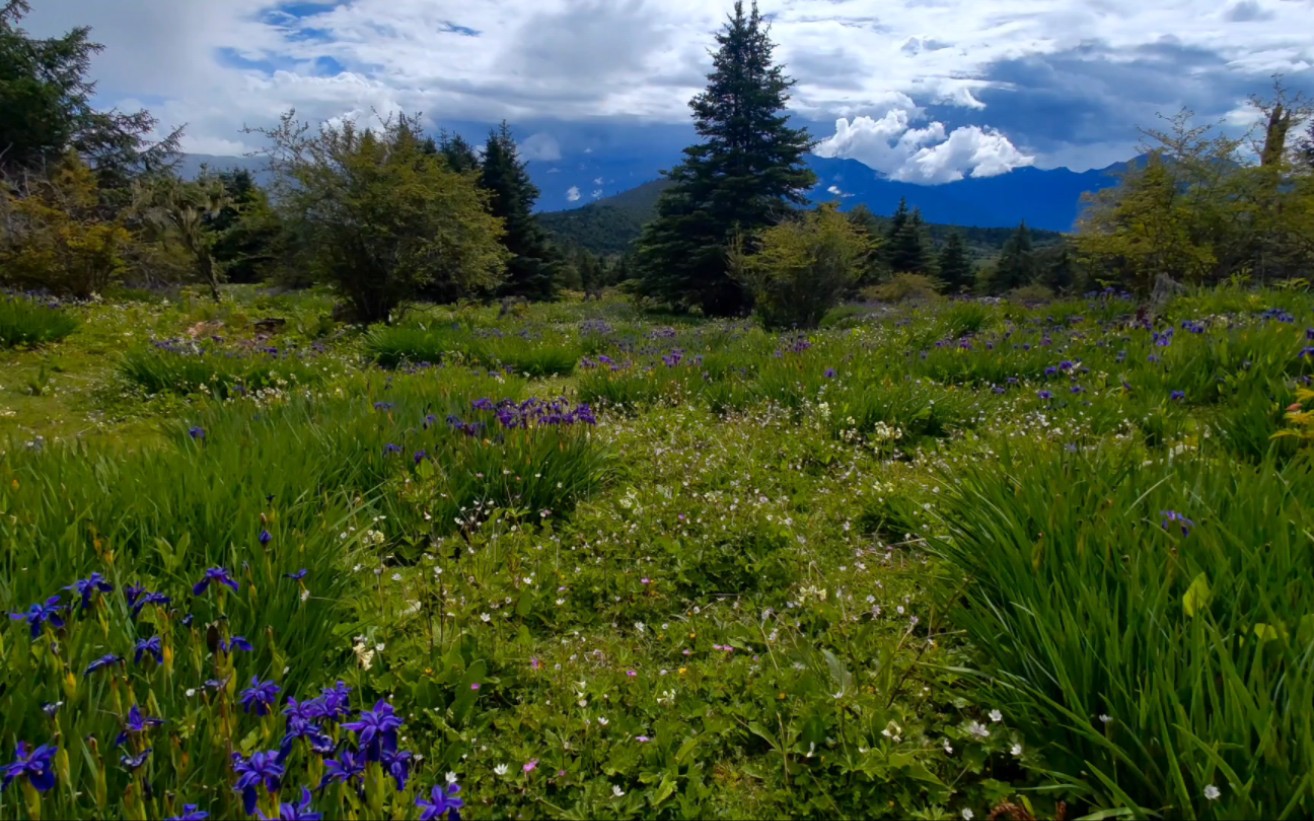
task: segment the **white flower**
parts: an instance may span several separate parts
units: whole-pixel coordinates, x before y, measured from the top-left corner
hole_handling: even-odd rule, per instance
[[[453,772],[450,771],[445,774],[445,779],[448,784],[456,783],[458,779],[457,775]]]
[[[971,721],[968,725],[967,730],[970,734],[974,735],[982,739],[988,738],[990,733],[987,727],[976,721]]]
[[[1013,743],[1010,749],[1010,753],[1015,757],[1020,757],[1023,752],[1023,746],[1019,743]]]
[[[625,795],[625,791],[621,787],[617,785],[613,785],[612,790],[614,797],[621,797]]]
[[[1107,724],[1112,721],[1112,717],[1106,714],[1100,714],[1098,718],[1102,723]]]
[[[997,723],[1001,722],[1003,717],[1001,712],[996,709],[989,711],[988,716],[992,723]]]
[[[954,749],[949,739],[945,738],[942,745],[944,750],[947,754],[952,755]]]
[[[490,614],[485,612],[480,615],[480,619],[485,623],[490,622],[491,618]]]
[[[965,808],[961,811],[961,815],[964,821],[971,821],[974,817],[974,812],[969,808]]]
[[[508,766],[505,764],[499,764],[494,767],[494,771],[496,775],[500,776],[504,776],[508,770]]]
[[[1210,784],[1205,787],[1203,793],[1205,798],[1211,801],[1216,800],[1220,797],[1221,791],[1214,785]]]
[[[186,698],[190,698],[194,697],[197,692],[195,688],[188,688],[185,692]]]
[[[609,724],[609,720],[604,716],[598,716],[597,720],[600,726],[605,726]]]

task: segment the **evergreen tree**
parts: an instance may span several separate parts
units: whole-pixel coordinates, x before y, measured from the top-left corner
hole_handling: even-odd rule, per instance
[[[1070,290],[1077,280],[1076,261],[1073,256],[1071,246],[1066,239],[1057,243],[1040,248],[1035,254],[1036,268],[1039,282],[1057,293]]]
[[[215,261],[224,267],[228,282],[253,283],[265,279],[271,264],[277,257],[282,235],[281,225],[265,191],[257,185],[251,173],[244,168],[220,172],[215,176],[226,195],[221,209],[213,216],[205,220],[206,230],[217,237],[212,250]]]
[[[480,170],[480,162],[471,144],[459,135],[442,132],[437,145],[437,150],[446,160],[450,168],[458,173],[467,173]]]
[[[718,45],[706,90],[691,100],[695,129],[704,142],[685,149],[683,163],[665,174],[673,184],[662,194],[656,219],[647,226],[639,243],[640,293],[677,307],[699,307],[708,315],[742,314],[750,305],[750,294],[729,275],[728,249],[736,237],[749,236],[778,222],[793,206],[807,203],[805,192],[815,184],[815,177],[802,160],[812,141],[805,129],[790,129],[785,107],[792,82],[773,61],[774,46],[755,2],[748,13],[740,0],[716,40]]]
[[[856,285],[860,286],[874,284],[884,279],[888,271],[885,259],[885,233],[880,219],[868,209],[865,204],[859,204],[846,214],[850,224],[866,241],[866,246],[869,250],[861,264],[861,269]]]
[[[78,26],[59,38],[41,40],[30,38],[18,23],[29,10],[28,0],[0,0],[0,174],[10,177],[53,170],[71,150],[75,152],[96,171],[103,195],[116,191],[126,203],[128,181],[139,173],[164,169],[175,159],[179,131],[153,146],[146,141],[157,122],[146,110],[128,114],[96,111],[90,103],[96,86],[86,79],[92,57],[104,48],[88,39],[90,29]]]
[[[507,276],[498,292],[502,296],[518,296],[533,299],[552,299],[557,286],[555,279],[561,261],[531,211],[540,193],[530,179],[524,162],[519,159],[517,148],[508,124],[504,122],[490,133],[485,149],[479,183],[489,193],[491,213],[505,222],[504,242],[511,255],[507,268]]]
[[[938,261],[939,276],[948,293],[958,293],[971,288],[975,280],[975,271],[967,252],[967,247],[960,231],[955,230],[951,232],[939,254]]]
[[[934,264],[931,254],[931,245],[928,232],[918,209],[908,213],[906,202],[901,200],[899,209],[892,220],[887,241],[887,265],[893,273],[909,273],[930,274],[934,272]]]
[[[996,293],[1006,292],[1032,283],[1036,279],[1037,270],[1030,233],[1023,221],[1005,244],[996,265],[993,289]]]

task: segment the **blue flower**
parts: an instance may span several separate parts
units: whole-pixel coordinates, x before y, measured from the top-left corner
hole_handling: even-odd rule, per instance
[[[362,711],[357,721],[341,723],[342,728],[357,733],[358,743],[370,761],[379,761],[384,750],[396,750],[396,731],[405,723],[396,716],[393,707],[384,700],[379,700],[373,710]]]
[[[280,689],[273,681],[260,682],[258,678],[253,676],[250,687],[242,691],[240,695],[240,701],[245,712],[250,712],[254,709],[257,716],[264,716],[269,714],[272,708],[276,706]]]
[[[278,821],[320,821],[323,817],[322,813],[314,812],[311,807],[311,793],[309,789],[302,787],[300,805],[287,802],[281,802]],[[256,815],[263,821],[274,821],[257,810]]]
[[[221,639],[219,642],[219,648],[222,652],[230,654],[237,649],[246,652],[253,652],[253,646],[244,636],[236,635],[227,641]]]
[[[206,432],[204,428],[198,426],[194,426],[189,429],[188,433],[191,438],[195,440],[202,440],[206,437]]]
[[[57,751],[54,745],[41,745],[29,753],[27,742],[19,741],[16,745],[15,760],[4,767],[3,778],[0,784],[0,791],[6,790],[12,781],[19,778],[26,777],[31,785],[39,792],[47,792],[55,786],[55,775],[52,764],[53,758]]]
[[[206,821],[209,817],[209,813],[198,809],[198,805],[194,804],[185,804],[183,808],[183,814],[166,819],[166,821]]]
[[[122,657],[114,654],[108,654],[93,661],[87,668],[84,673],[84,677],[88,676],[102,669],[109,667],[122,661]]]
[[[277,760],[277,753],[262,751],[252,754],[249,759],[245,759],[238,753],[233,753],[232,759],[234,773],[239,776],[234,789],[242,793],[244,808],[247,815],[253,815],[258,799],[257,788],[263,785],[267,791],[274,792],[279,789],[285,769]]]
[[[266,546],[271,542],[273,537],[267,529],[262,529],[258,536],[258,541],[262,546]]]
[[[1162,520],[1161,525],[1164,530],[1169,530],[1171,525],[1175,523],[1179,528],[1183,537],[1189,536],[1191,530],[1194,526],[1194,522],[1177,511],[1167,510],[1160,513]]]
[[[59,605],[60,597],[56,595],[49,598],[44,602],[31,605],[27,611],[22,613],[10,613],[11,620],[27,622],[31,629],[31,637],[34,639],[40,636],[43,625],[49,624],[53,630],[64,627],[65,623],[60,615],[63,608]]]
[[[367,763],[367,757],[344,748],[337,759],[329,759],[325,761],[326,772],[320,784],[321,789],[327,784],[337,782],[349,785],[354,780],[362,777]]]
[[[425,800],[423,796],[416,798],[416,806],[423,810],[419,821],[438,821],[448,814],[450,821],[460,821],[459,811],[465,803],[458,796],[461,789],[459,784],[453,783],[446,788],[441,785],[437,785],[431,788],[429,800]]]
[[[298,582],[303,579],[308,575],[309,569],[303,568],[293,573],[284,574],[285,577]]]
[[[128,586],[125,590],[127,600],[134,618],[139,615],[144,607],[151,604],[166,606],[170,604],[172,600],[169,596],[159,593],[147,592],[142,586]]]
[[[148,747],[140,753],[135,755],[124,753],[120,758],[120,763],[130,771],[134,771],[143,766],[153,749]]]
[[[1173,401],[1181,401],[1185,399],[1186,395],[1184,391],[1180,390],[1173,390],[1170,394],[1170,399]]]
[[[206,570],[203,577],[193,588],[194,595],[202,595],[212,583],[228,587],[235,592],[239,589],[239,584],[234,580],[226,569],[221,567],[215,567]]]
[[[399,445],[392,443],[387,443],[384,448],[384,455],[393,455],[401,453],[402,449]]]
[[[381,763],[385,771],[393,777],[396,783],[398,792],[405,791],[413,756],[410,751],[385,751],[381,757]]]
[[[1040,399],[1044,400],[1048,400],[1053,398],[1052,392],[1048,390],[1040,390],[1037,395]]]
[[[113,586],[98,572],[94,572],[86,579],[78,580],[72,585],[66,587],[63,589],[74,591],[81,597],[81,609],[85,610],[90,604],[92,598],[96,592],[112,592]]]
[[[418,465],[427,457],[427,452],[423,450],[418,450],[420,451],[415,452],[413,458],[414,463]]]
[[[351,688],[341,681],[339,681],[334,685],[323,690],[319,699],[323,703],[325,717],[332,719],[345,718],[349,716],[351,711],[350,704],[350,696]]]
[[[836,370],[833,368],[827,368],[824,373],[823,376],[828,379],[833,379],[836,375]]]
[[[141,734],[154,727],[161,726],[164,722],[162,718],[144,717],[138,705],[133,705],[123,723],[123,729],[114,742],[115,747],[119,746],[125,742],[130,735]]]
[[[163,659],[161,638],[157,635],[136,642],[134,654],[134,664],[140,664],[144,655],[149,654],[154,657],[157,663],[162,663]]]
[[[373,406],[376,411],[386,412],[391,410],[394,408],[394,404],[390,402],[378,401],[380,402],[375,402]]]

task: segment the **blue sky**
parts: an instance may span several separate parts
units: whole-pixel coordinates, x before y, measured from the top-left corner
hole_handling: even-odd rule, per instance
[[[346,0],[288,3],[241,0],[39,0],[25,25],[36,34],[52,34],[82,23],[108,48],[93,64],[101,104],[128,108],[146,103],[166,126],[187,123],[187,151],[238,155],[256,147],[240,128],[268,124],[290,106],[310,120],[368,116],[371,110],[421,112],[432,123],[474,133],[503,118],[511,120],[531,160],[566,164],[605,153],[666,166],[690,138],[687,101],[701,87],[709,62],[707,47],[731,3],[700,0]],[[817,153],[856,159],[893,178],[930,184],[1006,172],[1019,166],[1098,168],[1134,154],[1139,127],[1183,106],[1241,129],[1250,122],[1245,96],[1268,90],[1274,73],[1314,95],[1314,0],[760,0],[787,69],[796,80],[791,111],[820,140]]]

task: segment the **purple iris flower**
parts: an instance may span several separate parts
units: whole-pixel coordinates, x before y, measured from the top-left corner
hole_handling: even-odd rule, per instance
[[[258,678],[253,676],[250,687],[242,691],[240,695],[240,701],[245,712],[250,712],[254,710],[257,716],[264,716],[269,714],[276,705],[280,688],[272,681],[261,682]]]
[[[197,426],[195,426],[190,428],[188,432],[190,437],[195,440],[202,440],[205,438],[206,432],[204,428]]]
[[[192,588],[195,595],[203,594],[211,584],[223,585],[234,591],[239,590],[239,585],[232,577],[226,569],[221,567],[215,567],[206,570],[203,578]]]
[[[381,763],[385,771],[394,778],[399,792],[405,791],[413,756],[410,751],[385,751],[381,758]]]
[[[394,708],[384,700],[379,700],[373,709],[362,711],[357,721],[341,723],[342,728],[357,733],[358,743],[370,761],[380,761],[383,751],[391,751],[396,749],[396,731],[405,723],[395,715]]]
[[[44,602],[31,605],[26,612],[18,613],[10,613],[11,620],[28,622],[31,630],[31,637],[35,639],[41,635],[43,625],[49,624],[54,630],[64,627],[65,623],[60,615],[63,608],[59,605],[60,597],[56,595],[49,598]]]
[[[135,755],[129,754],[125,752],[120,758],[120,764],[130,771],[135,771],[145,764],[147,759],[152,752],[152,748],[148,747],[141,752]]]
[[[123,723],[123,729],[114,742],[115,747],[119,746],[125,742],[130,735],[141,734],[164,723],[163,719],[155,717],[144,717],[138,705],[133,705]]]
[[[460,821],[459,811],[465,803],[458,796],[461,790],[459,784],[453,783],[444,788],[441,784],[431,788],[428,801],[423,796],[416,798],[416,806],[423,810],[419,821],[440,821],[446,814],[451,821]]]
[[[321,790],[327,784],[337,782],[349,785],[352,781],[363,777],[367,761],[366,757],[359,753],[354,753],[349,749],[343,749],[337,759],[329,759],[325,761],[326,771],[320,785]]]
[[[237,649],[246,652],[253,652],[253,646],[244,636],[236,635],[225,641],[221,639],[219,643],[219,648],[222,652],[230,654]]]
[[[73,585],[67,586],[65,590],[75,591],[81,597],[81,609],[85,610],[89,606],[94,595],[98,592],[106,593],[113,591],[113,585],[106,580],[99,572],[93,572],[88,578],[76,581]]]
[[[336,684],[323,690],[319,699],[323,703],[325,717],[332,719],[347,718],[350,714],[350,696],[351,688],[339,680]]]
[[[249,759],[245,759],[238,753],[233,753],[233,771],[239,776],[234,788],[242,793],[244,808],[247,815],[253,815],[258,799],[257,788],[263,785],[267,791],[274,792],[279,789],[285,771],[283,766],[277,762],[277,753],[267,751],[253,753]]]
[[[1173,401],[1180,401],[1184,400],[1186,395],[1184,391],[1180,390],[1173,390],[1170,394],[1170,399]]]
[[[1040,390],[1037,395],[1040,399],[1044,400],[1048,400],[1053,398],[1052,392],[1048,390]]]
[[[161,637],[157,635],[136,642],[134,654],[134,664],[140,664],[144,655],[148,654],[154,657],[157,663],[162,663],[163,659]]]
[[[55,773],[53,769],[53,758],[57,751],[54,745],[42,745],[29,752],[28,744],[20,740],[16,745],[15,760],[3,768],[3,778],[0,782],[0,791],[5,790],[16,779],[26,777],[31,785],[39,792],[47,792],[55,786]]]
[[[1194,526],[1194,522],[1181,513],[1171,510],[1161,511],[1161,516],[1162,520],[1161,525],[1165,530],[1171,530],[1171,525],[1176,524],[1179,528],[1183,537],[1189,536],[1191,530]]]
[[[206,821],[209,817],[209,813],[198,809],[198,805],[194,804],[185,804],[183,807],[183,814],[166,819],[166,821]]]
[[[299,804],[295,804],[288,802],[281,802],[277,821],[321,821],[323,817],[322,813],[313,811],[311,807],[312,796],[309,789],[302,787],[301,794],[301,800]],[[257,810],[256,815],[262,821],[275,821]]]
[[[122,657],[114,654],[108,654],[93,661],[87,668],[84,673],[84,677],[88,676],[100,670],[116,664],[122,661]]]
[[[267,529],[262,529],[258,536],[258,541],[262,546],[266,546],[271,542],[273,537]]]
[[[298,582],[303,579],[308,575],[309,569],[303,568],[293,573],[284,574],[285,577]]]

